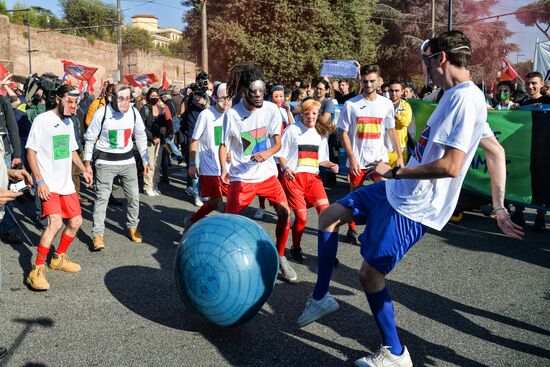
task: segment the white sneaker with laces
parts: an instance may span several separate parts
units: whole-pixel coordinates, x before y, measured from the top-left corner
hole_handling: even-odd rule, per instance
[[[152,196],[157,196],[155,192],[151,190],[145,190],[144,192],[147,196],[154,197]]]
[[[333,312],[337,311],[340,307],[336,300],[327,292],[324,297],[320,300],[315,300],[311,295],[306,302],[306,306],[302,314],[297,321],[299,327],[302,327],[317,320],[322,317]]]
[[[279,259],[279,274],[282,279],[282,280],[286,281],[290,283],[296,283],[298,278],[296,273],[292,267],[290,265],[286,257],[284,256],[280,256]]]
[[[395,355],[390,352],[390,348],[386,346],[382,346],[377,352],[372,354],[366,357],[362,357],[362,358],[355,361],[355,366],[360,367],[413,367],[413,364],[410,355],[406,346],[403,346],[403,351],[401,355]]]
[[[204,203],[202,201],[200,198],[201,197],[196,196],[198,197],[195,197],[194,201],[194,205],[198,207],[202,207]]]
[[[159,189],[155,189],[153,190],[156,195],[156,196],[160,196],[161,194],[160,190]]]
[[[255,219],[261,219],[263,218],[265,213],[265,209],[261,208],[258,208],[255,213],[254,216]]]

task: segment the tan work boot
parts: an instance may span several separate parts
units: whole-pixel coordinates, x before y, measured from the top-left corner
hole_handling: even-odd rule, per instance
[[[59,270],[67,272],[77,272],[81,270],[81,266],[71,261],[66,253],[60,254],[54,253],[49,263],[50,269],[55,270]]]
[[[93,238],[93,240],[92,247],[94,251],[99,251],[104,249],[105,247],[104,239],[102,235],[98,235]]]
[[[128,236],[134,243],[138,244],[143,242],[143,239],[141,235],[137,230],[137,228],[129,228],[128,231]]]
[[[50,286],[45,276],[45,265],[33,265],[33,267],[26,279],[26,283],[33,289],[42,291],[49,290]]]

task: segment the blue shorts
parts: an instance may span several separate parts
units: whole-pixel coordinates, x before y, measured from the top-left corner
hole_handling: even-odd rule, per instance
[[[414,244],[419,241],[429,228],[406,217],[396,211],[387,200],[385,182],[381,181],[358,189],[336,202],[353,210],[353,217],[357,224],[366,224],[365,232],[359,237],[361,245],[361,254],[367,263],[386,275],[392,270]]]

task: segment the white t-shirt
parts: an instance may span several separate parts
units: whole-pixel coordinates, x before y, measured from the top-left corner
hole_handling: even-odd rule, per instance
[[[315,128],[308,128],[300,122],[296,123],[287,127],[284,132],[282,139],[282,147],[277,156],[282,157],[287,159],[287,166],[296,173],[303,172],[307,172],[315,174],[319,173],[319,162],[329,161],[329,152],[328,143],[326,137],[321,137]]]
[[[223,142],[231,153],[232,160],[229,169],[229,177],[230,181],[238,181],[254,183],[264,181],[272,176],[277,176],[277,170],[275,162],[272,155],[268,160],[261,163],[255,161],[251,159],[253,154],[269,149],[272,145],[271,138],[276,135],[280,135],[281,127],[281,114],[277,106],[271,102],[264,101],[262,107],[251,112],[244,107],[243,100],[242,100],[225,113],[223,127]]]
[[[198,151],[200,164],[199,169],[200,174],[206,176],[221,176],[219,157],[219,147],[222,141],[223,119],[224,113],[219,113],[213,105],[210,108],[201,112],[198,116],[197,121],[191,138],[198,141]]]
[[[38,167],[41,175],[44,181],[47,185],[50,191],[62,195],[68,195],[76,192],[74,184],[72,180],[72,152],[78,150],[78,145],[74,133],[74,127],[71,119],[67,118],[61,119],[51,110],[38,115],[33,122],[29,134],[26,147],[35,150]]]
[[[406,179],[396,180],[387,180],[386,185],[387,199],[394,209],[408,218],[437,230],[441,230],[450,218],[455,208],[463,181],[478,146],[480,139],[489,137],[493,135],[487,122],[487,110],[483,93],[472,81],[466,81],[446,91],[437,107],[430,117],[419,139],[417,146],[408,163],[408,167],[424,165],[442,158],[446,146],[456,148],[466,153],[466,155],[460,175],[455,178],[448,178],[425,180]]]
[[[110,106],[102,106],[94,114],[91,122],[85,134],[86,145],[84,155],[84,160],[92,160],[93,144],[96,138],[99,138],[95,144],[95,148],[102,152],[119,154],[130,152],[133,148],[133,143],[132,136],[135,135],[137,142],[139,136],[142,140],[145,133],[145,127],[140,114],[133,107],[126,113],[114,111]],[[96,163],[100,164],[117,165],[124,165],[136,163],[133,156],[125,160],[107,160],[97,159]],[[104,116],[103,128],[100,126]],[[141,141],[141,145],[146,144],[146,141]]]
[[[387,129],[391,128],[395,128],[394,109],[393,104],[388,98],[378,95],[374,101],[367,100],[361,94],[345,102],[344,107],[340,114],[337,126],[343,131],[347,131],[351,142],[353,153],[359,164],[362,170],[370,163],[377,160],[387,161],[387,150],[384,143],[384,139]],[[346,165],[349,167],[349,158]]]

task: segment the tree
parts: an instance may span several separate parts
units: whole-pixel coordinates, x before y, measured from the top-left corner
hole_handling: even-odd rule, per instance
[[[208,26],[209,70],[215,79],[226,80],[228,68],[236,63],[246,61],[252,62],[260,66],[268,79],[273,79],[283,83],[289,83],[302,78],[319,76],[320,65],[323,59],[353,59],[363,62],[374,60],[378,42],[383,33],[383,27],[374,24],[370,18],[377,0],[285,0],[275,1],[236,0],[228,2],[207,1]],[[191,9],[184,17],[184,23],[188,24],[184,31],[186,36],[190,41],[190,50],[197,61],[201,52],[200,21],[201,0],[183,0],[181,4]]]
[[[550,26],[550,0],[539,0],[525,6],[521,7],[517,10],[515,15],[517,20],[521,23],[527,26],[531,26],[535,25],[550,41],[550,36],[549,32]],[[544,25],[546,27],[543,29]]]
[[[148,52],[153,49],[153,40],[151,34],[146,30],[141,28],[135,27],[129,26],[131,27],[124,27],[122,30],[122,41],[123,49],[125,53],[130,53],[135,51],[140,50]]]
[[[115,5],[107,4],[100,0],[59,0],[59,4],[62,10],[65,20],[70,28],[74,28],[72,34],[85,37],[94,37],[106,41],[111,41],[115,39],[115,35],[117,14]]]
[[[2,1],[0,4],[0,14],[8,15],[11,23],[18,24],[23,24],[28,18],[30,27],[46,29],[55,29],[63,26],[64,22],[57,17],[48,9],[37,6],[26,6],[20,2],[16,2],[13,7],[13,10],[17,10],[30,9],[27,11],[23,11],[7,12],[7,8]]]
[[[376,16],[386,18],[383,25],[388,29],[382,40],[379,55],[379,62],[386,78],[399,78],[405,81],[409,81],[413,79],[421,80],[422,67],[420,59],[420,47],[423,41],[431,37],[431,6],[426,6],[427,1],[421,0],[409,0],[405,1],[389,0],[380,0],[385,5],[377,11]],[[506,42],[512,34],[506,27],[506,23],[501,21],[476,21],[476,19],[490,15],[492,6],[496,4],[497,0],[476,1],[472,0],[454,1],[453,16],[453,28],[463,31],[471,40],[473,52],[473,57],[470,67],[473,78],[480,81],[493,79],[500,68],[501,61],[509,53],[518,50],[517,45]],[[448,17],[448,1],[438,1],[436,3],[435,33],[438,34],[446,30]]]

